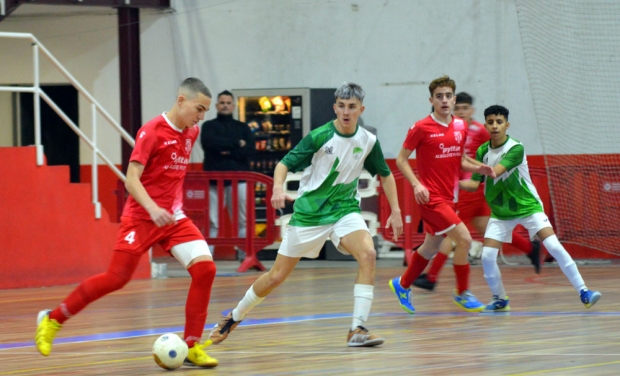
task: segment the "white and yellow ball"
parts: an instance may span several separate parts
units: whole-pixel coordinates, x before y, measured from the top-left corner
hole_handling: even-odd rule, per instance
[[[188,347],[185,341],[177,335],[173,333],[167,333],[162,335],[154,342],[152,351],[155,362],[161,367],[165,369],[172,370],[178,368],[183,364],[188,352]]]

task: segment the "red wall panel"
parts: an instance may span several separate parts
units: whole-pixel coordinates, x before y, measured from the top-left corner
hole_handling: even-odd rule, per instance
[[[2,258],[0,265],[0,288],[36,287],[77,283],[92,275],[103,272],[108,268],[119,224],[110,222],[108,214],[104,212],[101,219],[95,219],[89,184],[69,184],[69,170],[67,166],[36,166],[34,146],[17,148],[0,148],[0,160],[6,162],[0,164],[0,175],[6,183],[0,193],[0,254]],[[150,278],[150,267],[146,254],[133,278]]]

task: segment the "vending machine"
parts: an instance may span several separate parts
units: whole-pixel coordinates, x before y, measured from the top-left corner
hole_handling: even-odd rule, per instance
[[[278,162],[291,150],[313,129],[317,128],[335,118],[335,114],[333,109],[335,88],[312,89],[308,88],[285,88],[281,89],[237,89],[231,90],[236,100],[237,112],[234,116],[238,120],[247,124],[254,133],[256,150],[255,159],[249,162],[252,170],[269,176],[273,176],[274,169]],[[265,187],[258,183],[255,188],[257,231],[265,212],[268,199],[265,195]],[[289,207],[284,213],[291,212]]]
[[[261,173],[272,176],[275,166],[284,155],[298,144],[302,138],[314,129],[335,118],[333,107],[335,89],[291,88],[293,89],[245,89],[231,90],[237,101],[237,111],[236,118],[249,126],[254,133],[256,144],[256,158],[251,164],[252,170]]]

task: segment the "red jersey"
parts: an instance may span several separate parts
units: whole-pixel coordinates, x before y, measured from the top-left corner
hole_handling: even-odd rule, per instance
[[[199,129],[197,125],[181,130],[171,123],[164,113],[151,120],[141,127],[138,132],[135,147],[129,160],[145,165],[143,173],[140,180],[149,195],[157,205],[169,211],[178,220],[186,216],[182,210],[183,204],[183,193],[182,189],[192,148],[199,134]],[[149,213],[130,195],[123,210],[123,216],[145,219],[151,219]]]
[[[490,135],[483,124],[472,120],[472,123],[468,125],[468,132],[465,144],[465,151],[466,155],[476,160],[476,153],[478,148],[484,143],[490,140]],[[468,180],[471,178],[472,172],[462,171],[460,179],[463,180]]]
[[[461,167],[461,160],[468,129],[465,122],[461,119],[453,116],[451,121],[448,125],[437,122],[431,114],[427,117],[415,123],[409,130],[403,145],[407,150],[416,150],[417,170],[420,181],[429,191],[429,202],[438,201],[455,201],[458,194],[458,184]]]

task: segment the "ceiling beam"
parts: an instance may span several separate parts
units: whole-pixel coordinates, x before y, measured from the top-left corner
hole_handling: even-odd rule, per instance
[[[148,8],[167,9],[171,8],[171,0],[0,0],[0,21],[8,16],[22,4],[39,5],[58,5],[81,6],[90,6],[116,8]]]

